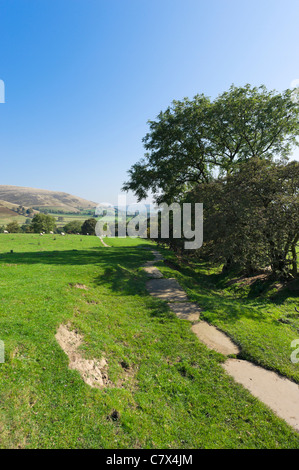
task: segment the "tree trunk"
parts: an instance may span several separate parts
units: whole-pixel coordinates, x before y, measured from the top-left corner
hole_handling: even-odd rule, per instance
[[[297,251],[296,247],[298,240],[298,238],[292,243],[291,247],[292,259],[292,274],[295,278],[297,276],[298,272],[297,255]]]

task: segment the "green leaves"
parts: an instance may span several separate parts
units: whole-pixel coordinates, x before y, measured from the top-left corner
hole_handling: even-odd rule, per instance
[[[293,146],[297,144],[296,138],[299,134],[299,104],[293,101],[290,89],[281,94],[274,91],[268,92],[264,85],[258,88],[247,85],[243,87],[232,87],[213,101],[203,95],[197,95],[191,100],[185,98],[181,101],[174,101],[164,112],[160,112],[155,121],[149,121],[149,131],[143,140],[146,153],[141,161],[133,165],[129,171],[129,180],[124,184],[123,189],[133,191],[140,201],[151,191],[159,202],[164,201],[170,203],[179,198],[197,184],[211,181],[216,169],[221,174],[230,174],[236,171],[242,162],[254,157],[270,160],[275,157],[287,158]]]
[[[288,277],[291,273],[297,275],[297,260],[296,247],[299,237],[299,162],[292,162],[285,165],[254,158],[241,165],[239,171],[223,179],[219,179],[213,183],[199,186],[193,194],[193,200],[201,200],[204,205],[204,233],[205,247],[201,254],[206,253],[212,261],[230,265],[236,265],[248,271],[253,271],[270,266],[276,276]]]
[[[30,226],[33,232],[37,233],[44,232],[48,233],[48,232],[52,231],[56,228],[55,219],[54,217],[41,213],[37,213],[33,218]]]

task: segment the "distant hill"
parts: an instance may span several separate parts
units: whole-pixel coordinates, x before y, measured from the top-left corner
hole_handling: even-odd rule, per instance
[[[4,185],[0,185],[0,206],[5,207],[10,210],[19,205],[29,208],[52,209],[68,212],[78,212],[81,210],[94,209],[97,205],[97,203],[75,196],[63,192],[59,192],[39,189]]]

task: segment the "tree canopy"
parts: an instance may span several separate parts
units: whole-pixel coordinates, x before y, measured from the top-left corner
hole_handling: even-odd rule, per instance
[[[296,247],[299,237],[299,163],[294,161],[287,164],[279,164],[255,158],[243,164],[237,173],[218,179],[211,183],[199,185],[193,193],[188,195],[189,199],[202,201],[204,205],[204,236],[205,242],[201,255],[208,255],[209,259],[217,263],[223,263],[226,267],[234,265],[245,268],[246,272],[253,272],[261,268],[270,267],[273,273],[287,277],[291,273],[297,276],[297,256]]]
[[[299,134],[299,103],[292,99],[292,90],[287,90],[282,93],[267,90],[265,86],[253,87],[247,85],[243,87],[231,86],[228,92],[224,92],[213,101],[202,94],[194,96],[193,101],[186,98],[181,101],[174,101],[165,111],[160,113],[155,121],[148,121],[150,129],[143,140],[146,152],[143,158],[129,169],[129,179],[122,188],[126,191],[132,190],[140,201],[151,192],[158,203],[164,201],[169,203],[176,200],[199,183],[211,181],[216,172],[223,174],[229,174],[235,171],[241,163],[253,157],[264,159],[287,158],[294,146],[298,145],[296,138]]]
[[[213,262],[223,264],[226,269],[235,266],[250,272],[267,268],[276,276],[283,277],[297,276],[297,247],[299,236],[299,162],[288,162],[288,157],[298,143],[299,127],[299,101],[292,96],[293,91],[287,90],[282,93],[267,90],[264,86],[258,87],[247,85],[243,87],[232,86],[213,101],[204,95],[197,95],[191,100],[174,101],[165,111],[160,113],[155,121],[149,121],[150,129],[143,140],[146,152],[143,159],[131,167],[128,180],[122,189],[133,191],[140,201],[151,192],[157,203],[204,203],[204,241],[202,249],[190,256],[205,256]],[[160,233],[160,241],[178,252],[183,250],[184,238],[170,237],[163,239]]]
[[[82,223],[82,222],[74,220],[66,224],[63,228],[64,232],[71,234],[81,233]]]
[[[47,233],[54,230],[56,226],[55,218],[49,215],[48,215],[41,213],[37,213],[39,214],[35,214],[30,225],[31,229],[34,233],[46,232]]]
[[[97,223],[96,219],[92,218],[85,220],[81,228],[81,233],[84,235],[95,235],[95,227]]]

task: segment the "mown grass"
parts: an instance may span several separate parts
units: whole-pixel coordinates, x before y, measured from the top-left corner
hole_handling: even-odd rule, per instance
[[[200,344],[190,330],[190,323],[177,319],[169,310],[166,304],[149,296],[145,288],[146,274],[139,268],[145,261],[152,258],[151,252],[143,249],[146,241],[129,239],[109,240],[112,248],[104,248],[96,237],[60,236],[21,234],[10,235],[0,234],[0,295],[1,303],[0,326],[0,339],[5,342],[5,363],[0,365],[0,448],[271,448],[299,448],[299,436],[262,404],[225,374],[221,366],[225,358]],[[109,363],[108,374],[113,386],[101,390],[92,388],[85,384],[77,371],[68,369],[68,358],[56,342],[55,334],[59,324],[68,322],[84,336],[82,352],[86,358],[100,358],[104,355]],[[186,274],[177,274],[182,282],[194,279]],[[83,284],[87,289],[77,289],[75,284]],[[204,292],[208,298],[208,286]]]
[[[162,263],[160,268],[166,277],[175,277],[185,289],[190,299],[198,303],[202,310],[201,318],[213,324],[228,334],[241,348],[240,358],[247,359],[268,369],[273,370],[299,383],[299,363],[292,363],[290,356],[294,350],[291,346],[292,341],[299,338],[299,315],[295,310],[299,303],[299,280],[283,285],[279,282],[258,278],[242,278],[236,273],[223,274],[220,266],[216,268],[203,262],[192,263],[188,265],[179,262],[172,252],[168,250],[163,250],[165,257],[174,264],[171,268]]]

